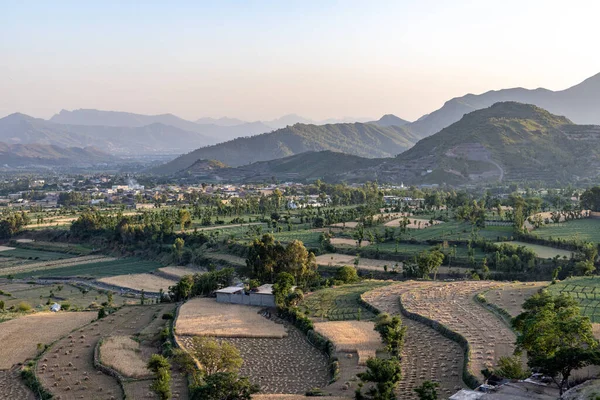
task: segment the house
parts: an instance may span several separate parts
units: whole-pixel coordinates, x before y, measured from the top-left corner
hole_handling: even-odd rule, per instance
[[[275,298],[273,294],[273,285],[269,284],[265,284],[251,291],[247,291],[244,286],[242,284],[235,286],[230,286],[216,291],[217,298],[217,302],[222,303],[240,304],[245,305],[268,307],[275,307]]]

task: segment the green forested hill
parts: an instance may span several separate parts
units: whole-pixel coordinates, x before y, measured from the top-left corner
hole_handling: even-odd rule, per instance
[[[153,172],[161,174],[172,174],[186,169],[198,160],[217,160],[232,166],[239,166],[261,161],[273,160],[309,151],[320,151],[327,150],[349,154],[367,158],[390,157],[402,152],[412,146],[416,141],[415,137],[405,128],[396,126],[384,127],[371,124],[354,123],[321,125],[297,124],[273,132],[250,137],[240,138],[216,145],[197,149],[153,170]]]

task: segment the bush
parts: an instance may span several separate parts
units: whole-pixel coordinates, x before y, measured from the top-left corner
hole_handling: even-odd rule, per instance
[[[65,302],[61,304],[61,309],[65,311],[68,311],[69,310],[71,306],[70,303],[66,302]]]
[[[23,301],[19,303],[18,303],[16,307],[16,310],[22,312],[28,312],[32,310],[32,306],[28,303]]]
[[[335,279],[344,283],[352,283],[357,282],[361,279],[358,276],[356,268],[349,266],[344,266],[339,268],[338,268],[336,272]]]
[[[98,310],[97,319],[101,319],[105,317],[106,317],[107,313],[106,314],[106,309],[103,307]]]
[[[165,313],[162,315],[162,319],[165,320],[173,320],[174,318],[174,317],[173,313]]]
[[[150,388],[157,394],[161,400],[167,400],[171,398],[171,393],[170,389],[171,383],[171,377],[170,370],[171,366],[168,360],[160,354],[153,354],[150,359],[146,367],[155,373],[155,379]]]

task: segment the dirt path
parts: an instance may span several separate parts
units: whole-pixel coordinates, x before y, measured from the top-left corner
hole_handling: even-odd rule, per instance
[[[407,328],[405,343],[402,354],[402,379],[398,387],[398,400],[418,399],[413,389],[417,387],[425,380],[431,380],[440,383],[440,387],[438,391],[440,398],[447,398],[459,389],[466,387],[462,381],[463,357],[463,352],[458,344],[444,337],[432,329],[416,321],[403,317],[400,312],[399,301],[400,296],[412,288],[410,282],[396,285],[387,286],[370,291],[362,295],[363,300],[384,312],[394,315],[400,315],[403,323]]]
[[[60,396],[61,400],[85,398],[94,400],[107,399],[120,399],[124,397],[122,390],[116,379],[96,370],[93,364],[93,355],[95,346],[102,337],[110,335],[132,335],[142,330],[153,321],[155,316],[159,318],[162,313],[174,305],[165,305],[139,306],[126,306],[102,320],[86,326],[74,332],[67,337],[58,341],[46,352],[38,363],[36,373],[42,385],[46,388],[55,396]]]

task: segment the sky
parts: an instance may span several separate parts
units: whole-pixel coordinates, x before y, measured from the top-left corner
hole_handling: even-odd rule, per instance
[[[292,112],[316,120],[334,117],[378,117],[389,112],[411,121],[440,107],[452,97],[511,87],[564,89],[600,72],[597,17],[600,13],[599,1],[510,0],[330,1],[326,0],[244,1],[60,1],[0,0],[0,116],[18,112],[46,119],[63,109],[92,108],[150,114],[172,113],[188,119],[228,116],[252,121],[272,119]]]

